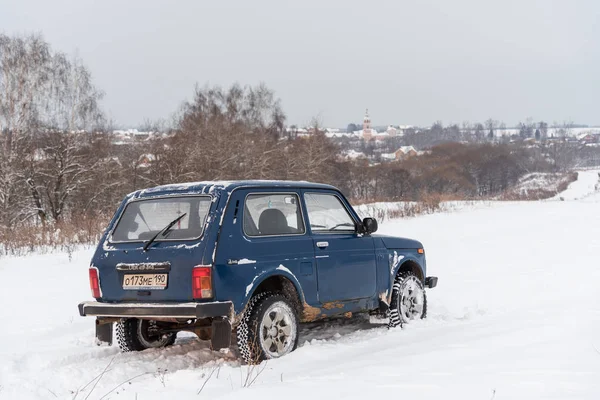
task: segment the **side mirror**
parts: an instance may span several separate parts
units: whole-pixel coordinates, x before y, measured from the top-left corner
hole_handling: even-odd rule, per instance
[[[376,219],[368,217],[363,219],[362,224],[364,233],[369,234],[376,232],[378,228],[378,224],[376,220]]]

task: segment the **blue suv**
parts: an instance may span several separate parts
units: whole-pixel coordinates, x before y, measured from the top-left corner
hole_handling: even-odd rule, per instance
[[[299,323],[363,312],[385,316],[392,327],[425,317],[427,308],[425,289],[436,287],[437,277],[426,277],[426,260],[422,244],[416,240],[375,234],[378,222],[370,217],[361,220],[343,194],[333,186],[306,182],[278,181],[247,181],[215,182],[211,181],[160,186],[137,191],[126,196],[120,205],[98,244],[89,269],[90,287],[95,300],[79,303],[79,315],[96,317],[96,339],[112,344],[114,322],[118,342],[122,351],[135,351],[166,346],[174,343],[178,331],[191,331],[204,340],[210,340],[213,350],[229,348],[234,332],[241,356],[248,364],[282,356],[294,350],[298,344]]]

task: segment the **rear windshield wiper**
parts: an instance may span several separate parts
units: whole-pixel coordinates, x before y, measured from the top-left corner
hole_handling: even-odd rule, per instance
[[[183,213],[183,214],[179,216],[158,232],[144,245],[143,250],[146,251],[149,247],[156,239],[159,235],[164,234],[165,234],[170,231],[172,227],[184,217],[188,213]]]

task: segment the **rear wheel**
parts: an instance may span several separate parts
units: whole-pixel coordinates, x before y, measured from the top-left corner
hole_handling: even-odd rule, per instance
[[[255,364],[267,359],[278,358],[290,353],[298,346],[298,319],[292,303],[284,296],[276,293],[262,293],[253,297],[250,301],[243,317],[237,328],[238,347],[241,355],[245,362],[249,364]]]
[[[422,319],[426,317],[427,309],[427,302],[426,295],[423,283],[412,271],[403,271],[398,274],[394,282],[390,307],[389,312],[389,326],[392,327],[408,323],[413,320]]]
[[[159,348],[171,345],[175,342],[176,337],[176,333],[171,332],[167,333],[162,333],[156,321],[150,320],[144,320],[133,318],[128,319],[123,319],[118,322],[116,327],[117,339],[120,349],[125,352],[139,351],[151,348]]]

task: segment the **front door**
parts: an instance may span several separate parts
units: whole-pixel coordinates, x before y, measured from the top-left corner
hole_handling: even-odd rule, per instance
[[[334,301],[343,301],[374,297],[376,288],[376,262],[373,237],[358,235],[355,228],[356,221],[348,211],[342,200],[335,192],[320,191],[318,192],[304,192],[304,198],[314,246],[317,271],[318,296],[320,303],[326,303]]]

